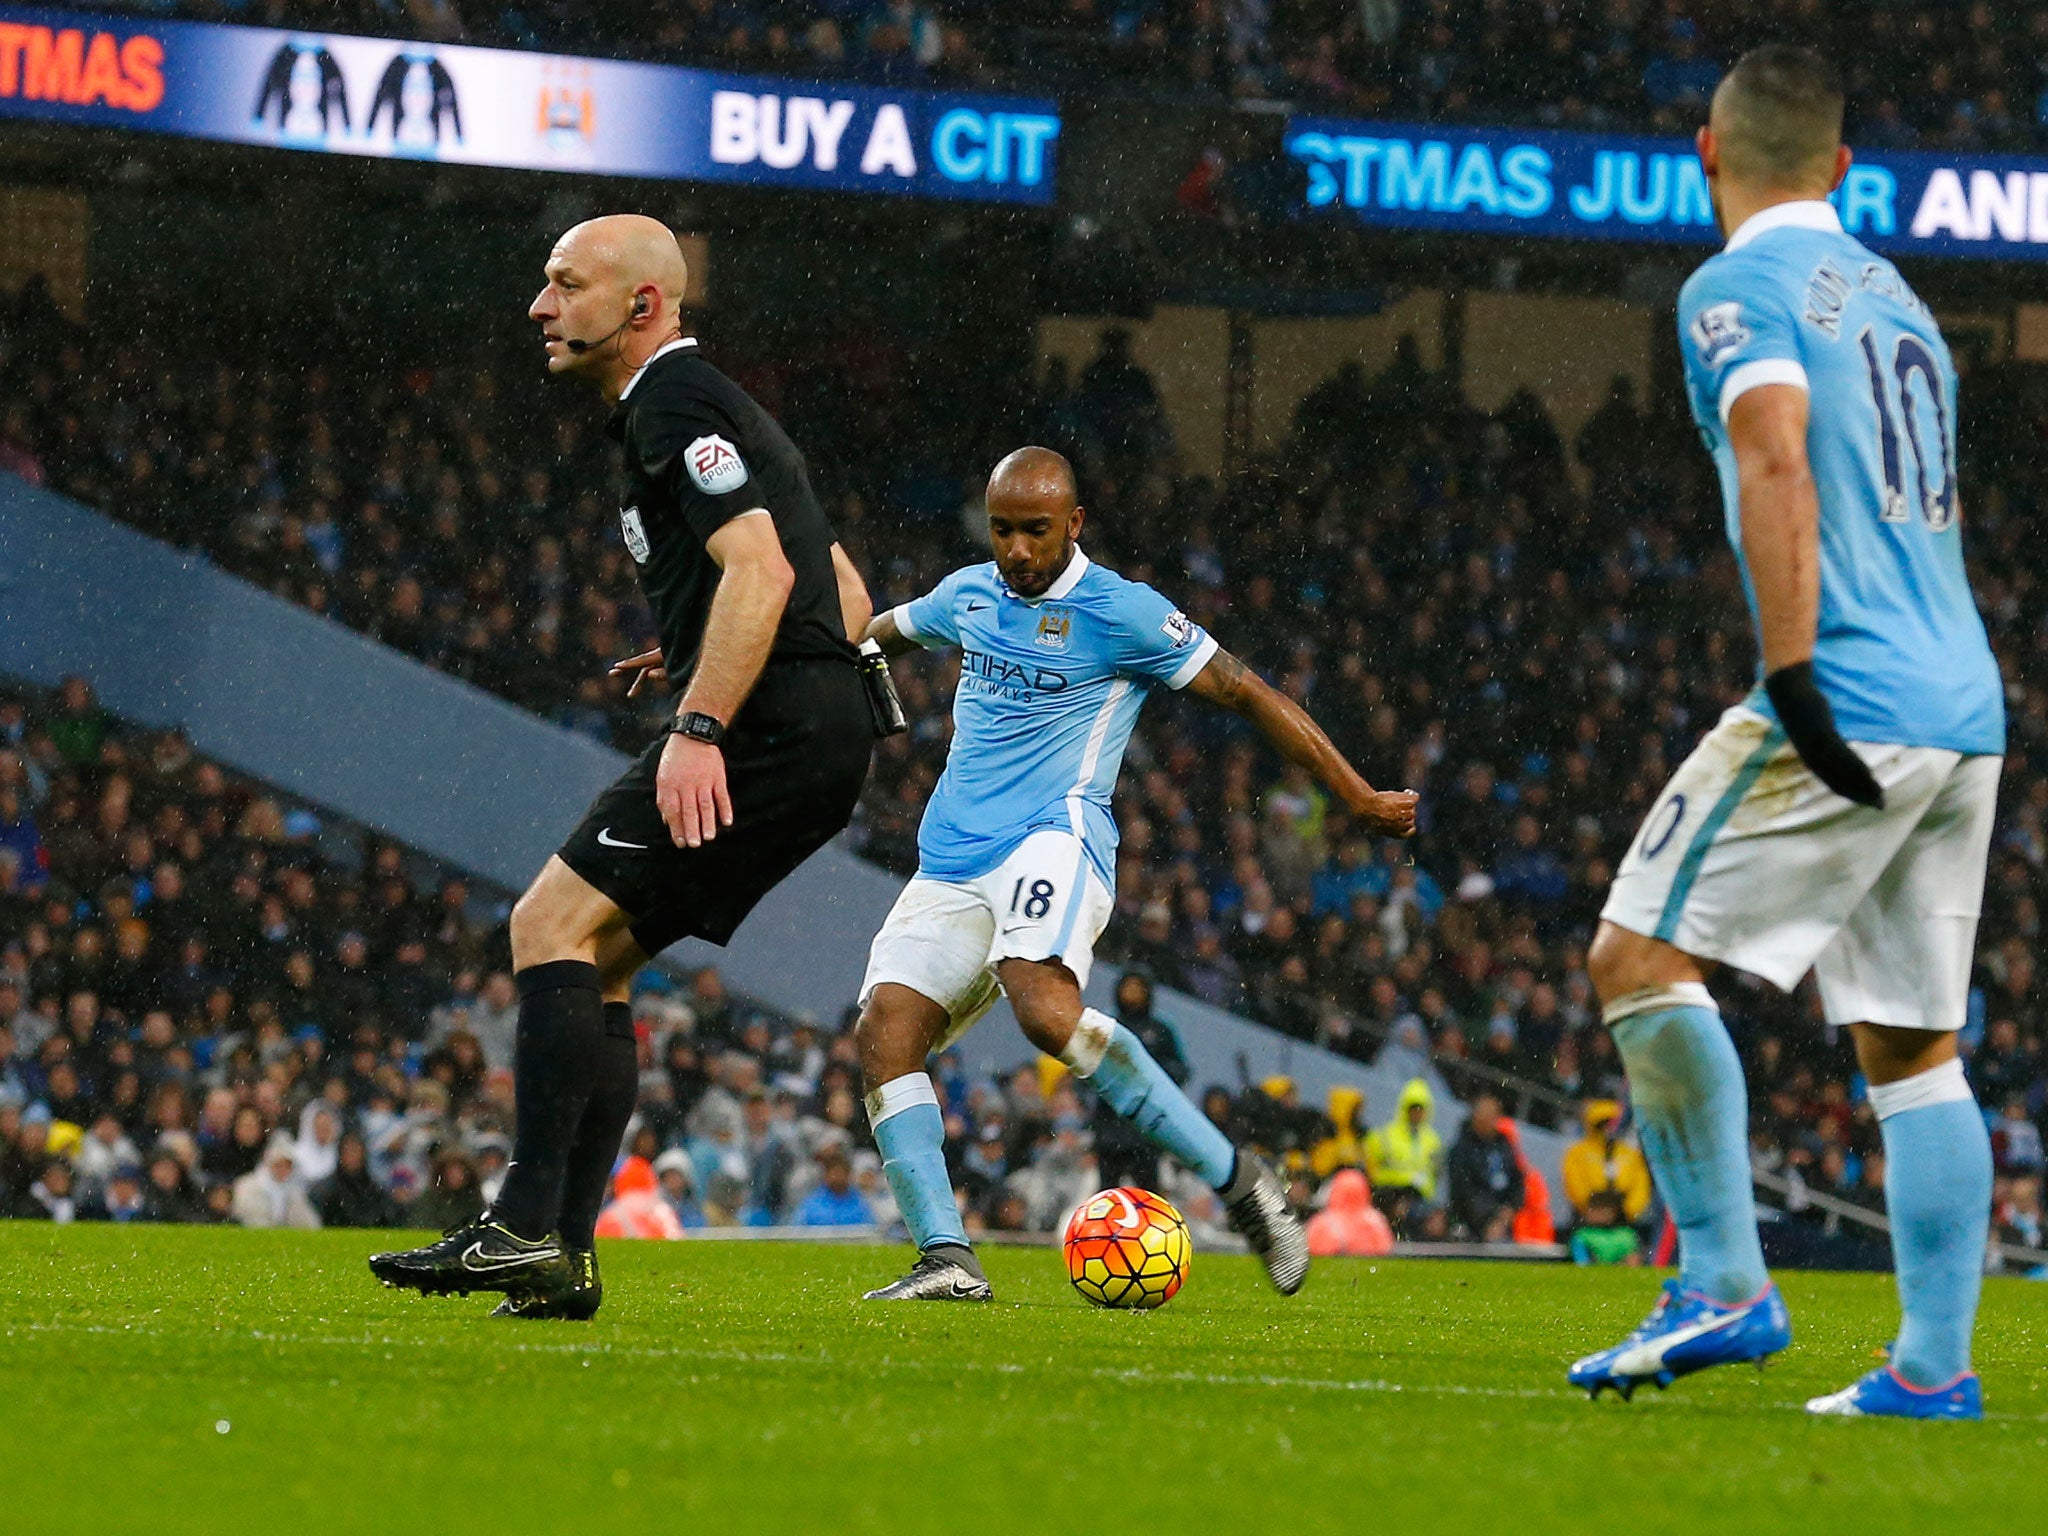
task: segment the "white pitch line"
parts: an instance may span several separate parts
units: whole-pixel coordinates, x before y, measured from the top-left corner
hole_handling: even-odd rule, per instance
[[[1084,1375],[1094,1379],[1144,1386],[1191,1384],[1383,1394],[1411,1393],[1529,1400],[1564,1399],[1578,1394],[1561,1390],[1496,1388],[1448,1384],[1406,1384],[1374,1378],[1317,1378],[1258,1373],[1159,1371],[1143,1367],[1051,1367],[1002,1362],[907,1360],[888,1355],[881,1363],[883,1369],[956,1373]],[[460,1337],[444,1338],[308,1335],[260,1330],[166,1330],[157,1328],[57,1322],[8,1325],[5,1333],[65,1333],[169,1339],[217,1334],[266,1344],[366,1349],[447,1347],[464,1342]],[[762,1365],[847,1366],[823,1350],[813,1353],[582,1343],[545,1344],[530,1341],[508,1342],[491,1346],[518,1353]]]
[[[1059,1367],[1000,1362],[905,1360],[889,1354],[880,1361],[881,1370],[942,1371],[951,1374],[1060,1374],[1142,1386],[1203,1385],[1384,1395],[1412,1394],[1529,1401],[1562,1401],[1581,1397],[1576,1389],[1502,1388],[1444,1383],[1401,1383],[1378,1378],[1321,1378],[1258,1373],[1159,1371],[1143,1367]],[[795,1365],[874,1370],[873,1361],[854,1366],[822,1350],[810,1353],[584,1343],[506,1342],[490,1347],[520,1353],[751,1365]],[[299,1335],[258,1330],[167,1330],[127,1325],[56,1323],[8,1324],[3,1333],[67,1333],[171,1339],[211,1333],[269,1344],[330,1348],[387,1349],[394,1347],[435,1348],[464,1342],[458,1335],[445,1338]],[[2048,1424],[2048,1413],[2028,1415],[1986,1412],[1987,1421]],[[1804,1414],[1804,1401],[1779,1401],[1764,1406],[1777,1411]]]

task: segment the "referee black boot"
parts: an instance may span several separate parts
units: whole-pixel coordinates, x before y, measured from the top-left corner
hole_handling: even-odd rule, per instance
[[[555,1281],[529,1292],[508,1295],[489,1316],[535,1320],[561,1320],[584,1321],[593,1317],[602,1303],[602,1285],[594,1250],[569,1250],[568,1255],[570,1273],[566,1283]]]
[[[425,1295],[467,1294],[473,1291],[526,1292],[566,1288],[573,1276],[569,1254],[555,1233],[537,1240],[524,1239],[501,1224],[487,1211],[477,1219],[450,1230],[440,1240],[415,1249],[374,1254],[368,1261],[371,1271],[385,1286],[414,1289]]]

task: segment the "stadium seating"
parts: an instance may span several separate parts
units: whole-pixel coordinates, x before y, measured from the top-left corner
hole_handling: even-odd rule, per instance
[[[267,1223],[260,1195],[274,1154],[294,1164],[276,1179],[309,1199],[278,1208],[334,1225],[442,1225],[475,1209],[502,1171],[509,1142],[513,998],[503,926],[508,901],[390,841],[334,821],[200,757],[177,732],[134,732],[107,716],[83,677],[53,693],[0,693],[0,1172],[0,1216]],[[882,1190],[858,1106],[850,1038],[732,999],[708,969],[679,990],[650,970],[636,999],[650,1074],[640,1124],[650,1161],[672,1146],[685,1152],[683,1205],[692,1221],[772,1220],[795,1213],[816,1177],[810,1154],[852,1142],[863,1187]]]
[[[1260,754],[1232,723],[1176,699],[1152,706],[1118,797],[1126,850],[1108,950],[1201,997],[1364,1059],[1391,1037],[1468,1075],[1546,1085],[1525,1112],[1568,1122],[1564,1102],[1619,1093],[1620,1065],[1593,1008],[1580,949],[1610,869],[1663,776],[1710,719],[1745,690],[1751,664],[1706,463],[1669,407],[1616,398],[1567,446],[1533,394],[1485,414],[1409,357],[1375,378],[1341,373],[1309,396],[1287,448],[1222,487],[1175,473],[1148,379],[1108,357],[1070,388],[1049,381],[1023,427],[1081,464],[1097,553],[1169,590],[1228,644],[1307,701],[1374,781],[1422,789],[1426,820],[1414,857],[1352,837],[1340,810]],[[634,745],[647,723],[601,672],[644,639],[646,622],[608,508],[604,448],[573,423],[542,433],[488,373],[396,376],[341,400],[318,365],[238,374],[193,352],[74,331],[45,311],[12,316],[0,379],[0,438],[8,467],[215,557],[284,595],[601,739]],[[1988,1107],[2017,1098],[2009,1169],[2024,1175],[2043,1098],[2039,986],[2026,942],[2037,930],[2047,787],[2039,651],[2023,535],[2041,475],[2023,456],[1991,458],[1983,445],[2038,435],[2041,397],[2025,376],[1987,368],[1972,378],[1965,478],[1978,590],[2014,677],[2014,754],[1982,934],[1976,1071]],[[1874,1127],[1854,1096],[1846,1043],[1813,1030],[1806,1005],[1735,980],[1727,1012],[1752,1068],[1760,1158],[1826,1190],[1866,1202]],[[887,603],[906,598],[975,552],[958,519],[882,516],[889,494],[830,413],[791,401],[789,424],[816,460],[843,535]],[[908,869],[916,819],[944,754],[949,662],[916,657],[900,670],[916,731],[885,746],[858,829],[870,857]],[[863,382],[869,410],[904,409],[905,381]]]
[[[514,1003],[504,935],[506,896],[202,758],[178,732],[135,731],[108,715],[83,677],[52,692],[0,691],[0,1218],[310,1225],[448,1225],[496,1188],[508,1147]],[[641,978],[635,1008],[646,1072],[633,1142],[683,1226],[811,1222],[821,1154],[848,1155],[871,1225],[886,1226],[893,1210],[859,1108],[851,1034],[730,996],[715,969],[678,981],[655,970]],[[974,1075],[953,1056],[941,1076],[954,1128],[953,1152],[978,1223],[1045,1231],[1100,1179],[1075,1087],[1044,1082],[1036,1068]],[[1318,1122],[1255,1089],[1215,1107],[1240,1137],[1282,1151]],[[1198,1219],[1217,1215],[1201,1188],[1179,1194]]]

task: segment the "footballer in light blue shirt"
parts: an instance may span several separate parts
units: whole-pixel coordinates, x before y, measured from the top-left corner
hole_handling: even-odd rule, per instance
[[[1849,1026],[1887,1153],[1886,1190],[1903,1316],[1889,1365],[1807,1405],[1813,1413],[1844,1416],[1978,1417],[1982,1400],[1969,1355],[1992,1185],[1988,1140],[1955,1048],[1963,1024],[2005,736],[2001,678],[1969,588],[1961,545],[1957,375],[1935,319],[1894,265],[1845,232],[1829,200],[1852,160],[1841,139],[1844,92],[1833,67],[1806,48],[1773,44],[1745,54],[1720,84],[1697,147],[1727,242],[1683,287],[1677,318],[1692,411],[1714,460],[1762,661],[1757,690],[1725,714],[1665,787],[1617,871],[1587,962],[1629,1077],[1643,1148],[1679,1232],[1680,1271],[1642,1329],[1572,1365],[1569,1379],[1595,1394],[1770,1356],[1791,1343],[1789,1312],[1765,1267],[1756,1229],[1742,1070],[1705,980],[1723,963],[1791,989],[1811,972],[1828,1022]]]
[[[1758,600],[1742,523],[1741,468],[1729,423],[1735,404],[1752,389],[1777,384],[1807,395],[1806,449],[1817,496],[1818,604],[1810,648],[1815,682],[1830,705],[1837,732],[1850,741],[1944,748],[1964,754],[2003,753],[2006,738],[2002,680],[1964,570],[1956,458],[1958,377],[1935,318],[1892,263],[1845,232],[1832,204],[1816,198],[1777,204],[1751,217],[1683,286],[1678,315],[1689,400],[1720,477],[1726,521],[1754,622]],[[1750,706],[1771,719],[1777,713],[1761,685]]]
[[[1049,827],[1073,834],[1093,873],[1113,888],[1118,837],[1110,803],[1124,751],[1142,706],[1154,687],[1186,688],[1218,654],[1217,642],[1153,589],[1093,563],[1077,545],[1060,574],[1034,599],[1014,591],[993,561],[953,572],[930,593],[894,611],[900,637],[924,646],[958,646],[962,669],[954,701],[955,737],[946,768],[919,826],[920,875],[948,882],[970,882],[995,870],[1029,834]]]
[[[962,1033],[1004,992],[1031,1043],[1061,1060],[1165,1152],[1210,1185],[1283,1294],[1297,1291],[1308,1269],[1305,1240],[1272,1172],[1228,1143],[1126,1028],[1082,1002],[1094,945],[1112,911],[1117,837],[1111,801],[1126,744],[1145,700],[1155,688],[1185,689],[1246,717],[1283,756],[1314,773],[1369,831],[1403,838],[1414,831],[1415,795],[1370,787],[1301,707],[1269,686],[1157,592],[1091,561],[1078,544],[1085,518],[1068,461],[1048,449],[1020,448],[995,468],[986,494],[993,561],[952,573],[929,594],[875,618],[868,639],[890,653],[920,645],[958,647],[962,659],[949,761],[920,826],[920,865],[873,943],[857,1029],[870,1115],[888,1179],[921,1256],[910,1274],[870,1299],[986,1299],[990,1290],[964,1234],[945,1169],[942,1116],[925,1064],[928,1054]]]

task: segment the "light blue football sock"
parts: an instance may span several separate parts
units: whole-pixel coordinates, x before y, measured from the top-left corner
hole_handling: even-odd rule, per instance
[[[1061,1057],[1077,1076],[1087,1080],[1103,1100],[1151,1141],[1217,1190],[1223,1190],[1233,1178],[1237,1152],[1230,1142],[1185,1094],[1128,1029],[1095,1009],[1087,1009]]]
[[[970,1246],[955,1201],[944,1157],[944,1122],[930,1076],[922,1071],[896,1078],[865,1096],[872,1129],[883,1163],[883,1171],[913,1242],[921,1252],[936,1245]]]
[[[1724,1304],[1750,1300],[1769,1282],[1759,1240],[1750,1168],[1746,1092],[1739,1059],[1706,986],[1687,983],[1630,994],[1609,1005],[1605,1017],[1626,1067],[1643,1151],[1679,1234],[1680,1278],[1684,1285]]]
[[[1887,1159],[1885,1187],[1903,1321],[1893,1353],[1893,1366],[1914,1387],[1943,1387],[1970,1369],[1970,1346],[1981,1285],[1993,1182],[1991,1141],[1958,1059],[1910,1078],[1869,1090],[1879,1120]]]

